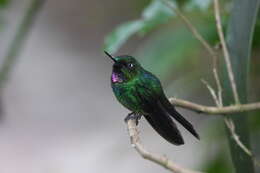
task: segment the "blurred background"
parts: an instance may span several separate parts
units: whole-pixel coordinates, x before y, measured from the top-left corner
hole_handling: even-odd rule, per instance
[[[111,90],[110,85],[111,62],[103,53],[104,48],[116,55],[125,54],[134,55],[143,65],[147,69],[155,74],[160,78],[168,97],[172,96],[208,105],[214,105],[209,93],[200,79],[204,79],[214,84],[211,72],[211,59],[201,45],[192,35],[181,20],[177,18],[168,21],[167,14],[172,12],[159,12],[159,17],[154,15],[150,10],[156,10],[157,6],[151,6],[151,0],[136,0],[128,1],[112,0],[108,1],[78,0],[48,0],[44,2],[26,36],[21,48],[12,64],[6,80],[1,85],[0,154],[0,173],[81,173],[91,172],[95,173],[108,172],[118,173],[143,172],[168,172],[161,167],[151,162],[142,159],[131,146],[124,119],[128,111],[117,102]],[[175,162],[186,167],[211,172],[232,172],[232,168],[222,119],[218,117],[199,115],[189,111],[178,108],[181,113],[193,124],[201,136],[201,141],[197,140],[179,125],[186,144],[182,146],[174,146],[168,143],[163,139],[142,119],[139,125],[141,138],[145,146],[152,151],[165,154]],[[0,0],[0,59],[3,65],[6,55],[24,17],[31,5],[32,0]],[[180,4],[187,15],[202,34],[213,46],[218,44],[211,1],[187,0]],[[259,48],[260,22],[258,18],[255,34],[251,72],[250,101],[259,100],[260,94],[259,89],[260,85],[259,78],[260,73]],[[259,112],[253,112],[256,116],[251,115],[252,138],[259,138],[260,123]],[[230,9],[230,1],[223,2],[223,12],[224,25]],[[255,152],[259,152],[258,141],[253,141]],[[149,17],[158,17],[158,22],[154,23],[149,21]],[[147,23],[138,23],[145,19]],[[150,4],[150,9],[143,12]]]

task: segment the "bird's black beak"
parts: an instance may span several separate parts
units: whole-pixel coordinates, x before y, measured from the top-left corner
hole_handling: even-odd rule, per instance
[[[116,63],[116,61],[114,57],[106,51],[104,51],[105,54]]]

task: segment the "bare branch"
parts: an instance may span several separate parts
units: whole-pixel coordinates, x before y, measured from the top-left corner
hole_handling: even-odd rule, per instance
[[[208,82],[203,79],[201,80],[202,82],[202,84],[203,82],[208,89],[216,105],[220,105],[218,98],[217,98],[215,90],[210,86]]]
[[[196,112],[214,115],[219,115],[236,113],[241,112],[251,111],[258,110],[260,109],[260,102],[247,104],[234,105],[230,106],[218,107],[210,106],[206,106],[198,104],[184,100],[173,98],[169,98],[170,102],[175,106],[180,107],[191,110]]]
[[[252,153],[242,142],[239,137],[236,133],[235,130],[235,126],[232,120],[226,117],[224,117],[224,121],[230,133],[230,134],[239,147],[247,154],[251,157],[252,157],[254,161],[257,166],[260,166],[260,162],[254,157]],[[202,81],[206,86],[211,94],[215,103],[218,107],[223,104],[221,100],[220,102],[217,97],[213,88],[209,85],[207,81],[203,80]]]
[[[149,152],[145,148],[141,143],[138,130],[136,124],[135,120],[131,120],[131,119],[127,121],[127,125],[130,138],[131,142],[131,144],[141,156],[145,159],[149,160],[162,166],[168,169],[172,172],[177,173],[201,173],[201,172],[190,170],[182,167],[176,164],[170,160],[165,156],[163,156]]]
[[[225,117],[224,120],[226,125],[230,132],[232,137],[236,143],[245,153],[251,157],[252,157],[253,161],[254,161],[255,165],[260,167],[260,163],[259,160],[257,160],[253,153],[243,144],[239,137],[236,133],[235,130],[235,126],[232,120],[228,118]]]
[[[221,20],[219,8],[219,4],[218,0],[214,0],[214,9],[216,22],[218,34],[220,39],[221,44],[223,48],[223,52],[225,61],[227,68],[229,78],[232,90],[236,104],[239,104],[239,98],[235,81],[234,76],[232,69],[230,58],[230,57],[225,40],[221,24]]]
[[[221,85],[220,80],[217,69],[217,65],[215,62],[213,65],[213,74],[217,85],[218,97],[218,102],[216,102],[216,104],[218,107],[222,107],[223,106],[222,95],[222,89]]]

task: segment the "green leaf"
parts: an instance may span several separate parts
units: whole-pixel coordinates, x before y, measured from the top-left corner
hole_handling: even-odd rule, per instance
[[[152,20],[157,19],[163,16],[165,18],[161,19],[164,20],[168,18],[169,17],[173,16],[173,12],[172,9],[171,9],[159,0],[153,0],[151,4],[145,9],[144,10],[142,14],[143,19],[148,20]]]
[[[105,39],[104,49],[110,52],[110,53],[114,53],[132,36],[137,33],[144,35],[159,25],[166,22],[172,17],[174,16],[174,14],[172,10],[166,5],[160,1],[158,0],[153,0],[144,10],[142,14],[141,19],[139,19],[125,23],[120,25],[112,32],[108,35]]]
[[[113,54],[114,53],[127,41],[127,39],[138,31],[143,28],[143,22],[139,20],[135,20],[137,21],[132,21],[122,24],[116,28],[113,32],[108,35],[105,39],[104,49],[109,52]]]
[[[249,72],[251,52],[253,34],[257,15],[260,3],[260,0],[252,0],[248,1],[242,0],[234,0],[228,27],[227,37],[227,41],[230,57],[232,68],[234,75],[238,93],[240,98],[240,103],[247,103],[247,88],[249,76]],[[247,172],[254,173],[254,164],[252,158],[245,153],[237,144],[234,140],[228,129],[227,130],[227,136],[229,140],[229,145],[231,153],[232,159],[236,173],[242,173]],[[232,115],[228,115],[230,119],[232,119],[236,128],[236,132],[242,142],[245,146],[251,150],[250,141],[250,131],[249,131],[247,115],[246,113],[239,113]],[[223,68],[224,74],[222,78],[223,88],[225,92],[223,92],[224,100],[224,105],[229,105],[234,103],[233,95],[232,92],[226,69]],[[225,67],[224,65],[221,67]]]
[[[207,161],[206,165],[205,166],[206,168],[205,172],[210,173],[228,173],[232,172],[232,168],[228,161],[227,157],[225,157],[225,153],[222,153],[226,151],[219,151],[217,156],[212,160]]]
[[[253,111],[255,112],[251,112],[249,117],[250,129],[252,131],[260,131],[260,111]]]
[[[259,48],[260,44],[260,38],[259,40],[260,36],[260,21],[258,18],[258,21],[256,23],[254,34],[255,35],[253,39],[253,48],[256,49],[254,48]]]

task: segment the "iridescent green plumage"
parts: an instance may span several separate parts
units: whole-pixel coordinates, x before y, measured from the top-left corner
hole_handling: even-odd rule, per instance
[[[111,86],[116,97],[119,102],[124,106],[135,114],[139,115],[143,115],[155,130],[163,137],[168,141],[173,144],[178,145],[184,144],[183,139],[177,127],[170,117],[172,117],[180,123],[197,138],[200,138],[191,124],[179,114],[171,104],[166,97],[164,93],[160,82],[154,75],[142,68],[135,58],[126,55],[124,56],[113,57],[107,53],[106,53],[114,62],[113,69],[111,77]]]
[[[112,83],[111,85],[116,97],[120,103],[130,110],[137,113],[143,114],[147,113],[143,110],[143,100],[137,94],[144,95],[147,97],[154,97],[164,93],[162,93],[160,82],[155,78],[152,78],[151,75],[145,74],[150,72],[143,72],[143,74],[139,77],[135,77],[128,81],[127,84],[123,82],[121,83]]]

